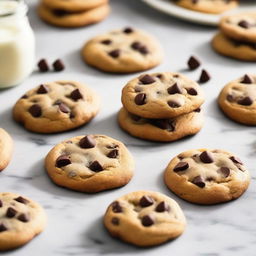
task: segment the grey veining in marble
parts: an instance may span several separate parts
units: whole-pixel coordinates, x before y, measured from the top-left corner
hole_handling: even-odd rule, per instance
[[[58,58],[62,58],[67,66],[65,72],[41,74],[36,72],[19,86],[11,89],[0,91],[0,126],[8,130],[15,140],[14,158],[6,170],[0,174],[1,191],[19,192],[36,200],[44,206],[49,219],[47,229],[30,243],[22,248],[11,252],[3,253],[3,255],[18,256],[45,255],[49,256],[116,255],[131,255],[220,256],[256,256],[256,192],[255,187],[256,129],[237,124],[225,118],[217,107],[216,98],[221,88],[229,81],[246,73],[255,72],[255,64],[238,62],[221,57],[213,52],[210,46],[210,41],[216,29],[190,24],[170,17],[151,9],[138,0],[111,0],[112,14],[108,19],[99,24],[74,30],[54,28],[40,21],[36,14],[36,0],[29,0],[30,10],[29,15],[37,40],[37,58],[46,58],[51,62]],[[180,71],[197,81],[201,69],[191,72],[186,71],[185,63],[191,54],[198,56],[207,70],[211,73],[212,79],[209,83],[202,85],[206,92],[205,115],[205,126],[198,135],[172,143],[156,143],[139,140],[131,137],[118,128],[115,115],[121,106],[120,96],[122,88],[128,80],[136,75],[117,75],[102,73],[85,65],[80,56],[80,50],[84,42],[93,36],[108,30],[129,25],[145,29],[159,38],[165,50],[165,59],[163,64],[153,70],[156,71]],[[44,171],[43,162],[45,156],[52,146],[65,139],[86,133],[102,133],[120,140],[127,144],[136,161],[136,169],[135,176],[129,184],[122,188],[92,195],[73,192],[56,186],[51,182]],[[222,148],[235,153],[245,162],[252,175],[252,181],[248,191],[239,199],[230,203],[207,207],[190,204],[178,198],[167,189],[163,183],[163,172],[170,159],[182,151],[200,147]],[[12,106],[25,91],[41,83],[59,79],[72,79],[87,83],[99,93],[102,99],[102,109],[98,116],[89,124],[76,130],[54,135],[41,135],[28,132],[12,120],[11,113]],[[166,244],[149,249],[140,249],[115,240],[108,235],[102,224],[102,217],[107,206],[116,198],[126,193],[142,189],[157,190],[176,199],[183,209],[188,221],[186,232],[179,238]]]

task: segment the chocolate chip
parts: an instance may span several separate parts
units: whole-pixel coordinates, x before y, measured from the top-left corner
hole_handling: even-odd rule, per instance
[[[60,111],[64,113],[69,113],[70,112],[70,108],[65,104],[64,103],[60,103],[59,106]]]
[[[199,94],[198,93],[196,89],[192,88],[187,88],[189,89],[186,89],[188,94],[195,96]]]
[[[189,168],[189,164],[186,162],[181,162],[183,161],[180,162],[174,167],[173,171],[176,172],[187,170]]]
[[[0,225],[0,232],[3,232],[8,230],[6,226],[2,223]]]
[[[115,213],[119,213],[123,212],[122,208],[118,201],[116,201],[112,203],[112,211]]]
[[[234,95],[228,94],[226,98],[228,100],[226,101],[233,102],[235,101],[235,97],[233,96]]]
[[[47,59],[41,59],[38,63],[37,65],[39,69],[40,72],[45,72],[49,71],[49,66],[46,60]]]
[[[210,75],[207,71],[203,69],[199,79],[199,83],[205,83],[209,81],[211,77],[210,76]]]
[[[253,82],[253,81],[250,77],[249,75],[245,74],[241,82],[241,83],[248,84],[252,84]]]
[[[148,54],[149,52],[148,48],[146,46],[142,46],[139,50],[140,53],[144,55]]]
[[[146,94],[144,93],[139,93],[141,94],[137,94],[135,98],[135,103],[138,105],[142,105],[146,104]]]
[[[192,0],[193,5],[194,4],[196,4],[200,1],[198,0]]]
[[[226,167],[220,167],[222,168],[218,169],[218,172],[222,174],[225,178],[229,176],[230,174],[230,169]]]
[[[122,31],[127,34],[129,34],[135,31],[131,28],[129,27],[126,28]]]
[[[30,202],[28,200],[20,196],[14,199],[14,200],[20,203],[24,204],[28,204]]]
[[[143,84],[151,84],[155,82],[155,81],[154,77],[153,77],[149,75],[145,75],[138,80]]]
[[[26,94],[22,96],[21,99],[27,99],[28,97]]]
[[[113,217],[111,221],[113,225],[119,225],[120,221],[119,222],[119,218],[115,217]]]
[[[71,162],[70,158],[66,155],[62,155],[58,157],[56,161],[56,166],[59,168],[66,166],[71,164]]]
[[[76,89],[72,91],[70,95],[71,99],[75,101],[78,101],[79,99],[83,99],[83,95],[81,93],[79,89]]]
[[[198,108],[193,111],[196,112],[200,113],[201,112],[201,108]]]
[[[47,94],[49,90],[48,89],[45,85],[41,84],[37,91],[37,94]]]
[[[99,172],[103,170],[103,168],[100,163],[96,160],[94,161],[89,165],[89,169],[95,172]]]
[[[96,145],[96,141],[93,136],[89,135],[84,137],[80,140],[79,145],[82,148],[94,148]]]
[[[21,214],[16,218],[22,222],[29,222],[29,218],[28,215],[24,214]]]
[[[120,55],[121,51],[119,49],[115,49],[117,50],[114,50],[108,53],[109,55],[110,56],[114,58],[118,58]]]
[[[193,56],[191,56],[188,61],[187,63],[190,70],[194,70],[198,68],[201,64],[199,60]]]
[[[245,21],[247,20],[242,20],[238,23],[238,27],[239,26],[243,28],[248,29],[250,26],[249,22]]]
[[[31,106],[28,111],[29,111],[29,112],[32,116],[36,118],[41,116],[42,114],[42,110],[40,105],[36,104],[35,104]]]
[[[131,44],[131,48],[135,50],[141,50],[139,49],[143,46],[142,45],[140,42],[136,41]]]
[[[211,153],[207,151],[202,152],[199,156],[200,160],[204,163],[213,163],[214,161],[213,157]]]
[[[146,216],[143,216],[141,221],[143,226],[144,226],[148,227],[153,225],[154,224],[154,220],[152,216],[148,215],[144,215]]]
[[[253,104],[253,99],[251,97],[247,96],[248,97],[245,97],[237,101],[238,104],[246,106],[249,106]]]
[[[106,40],[102,40],[101,43],[105,45],[109,45],[113,42],[109,39],[104,39]]]
[[[162,129],[167,130],[171,132],[173,132],[175,129],[175,121],[170,119],[152,119],[151,118],[150,123],[153,125]]]
[[[168,88],[167,90],[168,94],[182,94],[182,89],[176,82],[175,84]]]
[[[161,202],[157,205],[157,206],[155,210],[157,212],[163,212],[171,210],[170,209],[169,205],[165,202],[163,201]]]
[[[243,164],[243,162],[237,157],[233,156],[229,158],[231,159],[230,160],[234,162],[236,164],[244,165]]]
[[[62,60],[58,59],[53,63],[53,67],[56,72],[59,72],[65,69],[64,62],[63,64]]]
[[[118,153],[119,153],[117,149],[115,149],[111,151],[107,154],[107,157],[112,158],[117,158],[118,157]]]
[[[18,213],[17,212],[14,208],[10,207],[7,209],[6,216],[6,217],[11,218],[16,217],[14,216]]]
[[[153,204],[154,202],[153,198],[152,198],[149,196],[146,195],[144,196],[140,199],[139,204],[141,207],[147,207]]]
[[[0,199],[0,207],[4,206],[3,205],[3,203]]]
[[[198,176],[194,178],[192,182],[194,184],[201,188],[205,187],[205,183],[202,177],[200,176]]]
[[[72,112],[70,112],[70,117],[69,115],[70,119],[75,118],[75,114]]]
[[[178,102],[174,101],[168,101],[168,105],[173,108],[177,108],[181,106]]]
[[[63,102],[59,99],[55,101],[53,105],[59,105]]]

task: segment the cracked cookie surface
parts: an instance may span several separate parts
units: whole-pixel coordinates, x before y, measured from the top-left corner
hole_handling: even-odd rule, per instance
[[[13,150],[13,141],[11,137],[4,129],[0,128],[0,171],[1,171],[6,168],[10,161],[12,156]]]

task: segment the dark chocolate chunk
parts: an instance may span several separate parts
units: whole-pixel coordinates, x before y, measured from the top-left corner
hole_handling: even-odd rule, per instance
[[[28,97],[26,94],[22,96],[21,99],[27,99]]]
[[[226,98],[228,100],[226,101],[233,102],[235,101],[235,97],[233,96],[234,95],[228,94]]]
[[[6,217],[11,218],[16,217],[14,216],[18,213],[17,212],[14,208],[10,207],[7,209],[6,216]]]
[[[59,106],[60,111],[64,113],[69,113],[70,112],[70,108],[65,104],[64,103],[60,103]]]
[[[199,94],[198,93],[196,89],[192,88],[187,88],[189,89],[186,89],[188,94],[195,96]]]
[[[155,82],[155,81],[154,77],[153,77],[149,75],[145,75],[138,80],[143,84],[151,84]]]
[[[167,130],[171,132],[173,132],[175,129],[175,121],[171,119],[152,119],[151,118],[150,123],[153,125],[162,129]]]
[[[41,84],[37,91],[37,94],[47,94],[49,90],[48,89],[45,85]]]
[[[233,156],[229,158],[231,159],[230,160],[234,162],[236,164],[244,165],[243,164],[243,162],[237,157]]]
[[[111,221],[113,225],[119,225],[120,221],[119,218],[115,217],[113,217]]]
[[[142,46],[142,44],[140,42],[136,41],[132,43],[131,46],[132,49],[137,50],[139,51]]]
[[[141,207],[147,207],[153,204],[154,202],[153,198],[152,198],[149,196],[146,195],[144,196],[140,199],[139,204]]]
[[[144,215],[146,216],[143,216],[141,221],[143,226],[144,226],[148,227],[153,225],[155,221],[154,221],[153,217],[149,215]]]
[[[58,157],[56,161],[56,166],[59,168],[66,166],[71,164],[71,162],[70,158],[66,155],[62,155]]]
[[[164,201],[160,202],[157,206],[155,210],[157,212],[163,212],[171,210],[170,209],[169,205]]]
[[[209,81],[211,77],[209,73],[205,70],[203,69],[200,76],[199,81],[199,83],[205,83]]]
[[[29,222],[29,218],[27,214],[20,214],[17,218],[19,221],[24,222]]]
[[[212,154],[213,153],[207,152],[209,151],[206,151],[202,152],[199,156],[200,160],[204,163],[213,163],[214,161]]]
[[[70,95],[71,99],[75,101],[78,101],[79,99],[83,99],[83,95],[81,93],[79,89],[76,89],[72,91]]]
[[[118,49],[116,49],[108,53],[110,57],[111,56],[113,58],[118,58],[120,55],[121,51]]]
[[[205,183],[202,177],[200,176],[198,176],[194,178],[192,182],[194,184],[201,188],[204,188],[205,187]]]
[[[189,164],[186,162],[181,162],[183,161],[180,162],[174,167],[173,171],[176,172],[187,170],[189,168]]]
[[[107,154],[107,157],[112,158],[117,158],[118,156],[119,151],[116,149],[115,149],[111,151]]]
[[[230,170],[228,167],[220,167],[222,168],[218,169],[218,172],[222,174],[225,178],[229,176],[231,171]]]
[[[109,45],[113,42],[109,39],[104,39],[106,40],[102,40],[101,43],[105,45]]]
[[[3,205],[3,203],[0,199],[0,207],[4,206]]]
[[[0,232],[3,232],[8,230],[6,226],[2,223],[0,225]]]
[[[80,140],[79,145],[82,148],[94,148],[96,145],[96,140],[92,137],[94,136],[88,135],[84,137]]]
[[[116,201],[112,203],[112,211],[115,213],[119,213],[123,212],[122,208],[118,201]]]
[[[168,105],[173,108],[177,108],[181,106],[179,103],[173,100],[169,101],[168,100]]]
[[[198,68],[201,64],[199,60],[193,56],[191,56],[188,61],[188,63],[187,63],[190,70],[194,70]]]
[[[62,60],[58,59],[53,63],[53,67],[56,72],[59,72],[64,70],[65,69],[64,62],[63,64]]]
[[[198,108],[193,111],[195,112],[199,112],[197,113],[201,112],[201,108]]]
[[[196,4],[200,1],[198,0],[192,0],[193,5],[194,4]]]
[[[89,165],[89,169],[95,172],[99,172],[103,170],[103,168],[100,163],[96,160],[94,161]]]
[[[37,65],[39,69],[40,72],[45,72],[49,71],[49,66],[46,60],[47,59],[41,59],[38,63]]]
[[[253,99],[251,97],[247,96],[237,101],[238,104],[246,106],[249,106],[253,104]]]
[[[141,94],[137,94],[135,98],[135,103],[138,105],[142,105],[146,104],[146,94],[144,93],[139,93]]]
[[[126,28],[122,31],[127,34],[129,34],[135,31],[131,28],[129,27]]]
[[[252,84],[253,82],[253,81],[250,77],[249,75],[245,74],[243,78],[242,79],[241,83],[248,84]]]
[[[242,20],[238,23],[238,27],[239,26],[245,29],[251,28],[250,27],[249,21],[248,23],[246,20]]]
[[[141,48],[140,46],[139,52],[144,55],[148,54],[149,52],[148,48],[146,46],[142,46]]]
[[[31,106],[28,111],[29,111],[29,112],[32,116],[36,118],[41,116],[42,114],[42,109],[40,105],[36,104],[35,104]]]
[[[176,83],[167,89],[169,95],[170,94],[182,94],[182,88]]]
[[[20,196],[14,199],[14,200],[23,204],[27,204],[30,202],[28,200]]]

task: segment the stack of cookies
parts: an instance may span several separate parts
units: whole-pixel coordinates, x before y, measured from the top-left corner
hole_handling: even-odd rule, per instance
[[[119,125],[127,132],[136,137],[153,141],[174,141],[182,138],[186,136],[195,134],[199,132],[203,125],[203,115],[200,108],[204,101],[204,95],[202,90],[197,83],[178,73],[164,72],[163,73],[145,74],[138,77],[132,80],[123,88],[122,95],[122,99],[123,107],[120,111],[118,117]]]
[[[212,45],[215,50],[222,55],[241,60],[246,61],[256,61],[256,12],[249,13],[243,13],[226,16],[222,18],[220,24],[220,28],[221,32],[220,32],[213,38]]]
[[[39,5],[38,12],[39,16],[46,22],[52,25],[63,27],[80,27],[99,22],[106,18],[110,12],[110,8],[107,0],[43,0]]]

